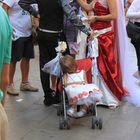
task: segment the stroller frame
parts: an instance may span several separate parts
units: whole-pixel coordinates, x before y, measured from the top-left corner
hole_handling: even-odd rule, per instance
[[[87,113],[85,116],[78,118],[73,117],[69,117],[67,114],[68,104],[66,100],[66,94],[64,82],[63,76],[63,72],[60,66],[60,72],[61,88],[61,101],[60,106],[57,107],[57,114],[59,117],[59,128],[60,130],[65,129],[70,129],[70,120],[71,118],[78,119],[88,116],[92,116],[91,124],[91,128],[94,129],[97,127],[97,128],[102,129],[102,123],[103,123],[102,119],[98,117],[96,102],[95,104],[91,104],[88,108]],[[78,107],[77,110],[79,109]]]

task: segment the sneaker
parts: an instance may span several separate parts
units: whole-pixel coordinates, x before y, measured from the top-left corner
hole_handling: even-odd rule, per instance
[[[7,89],[7,93],[10,95],[17,96],[19,95],[19,92],[15,87],[13,83],[9,85]]]
[[[25,83],[21,83],[20,88],[21,91],[25,91],[38,92],[38,88],[32,86],[32,84],[31,86],[29,82]]]
[[[87,112],[85,109],[81,109],[78,113],[77,111],[76,117],[79,118],[85,116]]]
[[[67,110],[67,115],[71,117],[75,117],[76,115],[76,109],[72,108],[71,108]]]

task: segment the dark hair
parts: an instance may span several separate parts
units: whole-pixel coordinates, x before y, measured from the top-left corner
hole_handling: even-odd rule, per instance
[[[72,56],[68,55],[63,56],[60,60],[60,64],[61,68],[64,73],[72,73],[76,72],[77,68],[77,65],[75,60]]]

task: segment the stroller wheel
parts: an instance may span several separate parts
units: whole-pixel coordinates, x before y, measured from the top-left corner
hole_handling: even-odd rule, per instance
[[[64,129],[64,124],[62,118],[60,118],[59,121],[59,128],[60,130]]]
[[[102,129],[102,119],[100,118],[96,118],[96,122],[95,120],[96,126],[100,129]]]
[[[103,123],[101,118],[99,118],[98,123],[98,128],[101,129],[102,129],[102,123]]]
[[[70,123],[69,120],[64,120],[61,118],[60,117],[59,124],[59,128],[60,130],[64,129],[68,129],[69,131],[70,127]]]
[[[92,119],[92,129],[95,129],[95,124],[96,122],[94,116]]]
[[[70,128],[70,124],[69,120],[66,120],[65,123],[65,128],[69,130]]]

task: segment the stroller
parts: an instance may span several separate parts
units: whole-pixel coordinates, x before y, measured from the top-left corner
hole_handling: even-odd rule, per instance
[[[66,94],[64,82],[63,75],[63,71],[61,71],[61,76],[60,76],[62,84],[61,82],[61,102],[60,106],[57,109],[57,114],[59,117],[59,128],[62,129],[70,129],[70,119],[72,118],[67,115],[67,110],[69,106],[69,104],[66,98]],[[99,119],[97,115],[97,111],[96,102],[95,104],[91,104],[88,108],[87,113],[84,117],[88,116],[92,116],[91,126],[93,130],[94,129],[96,128],[94,127],[99,127],[97,128],[102,129],[102,120],[100,117]],[[88,83],[91,83],[92,81],[91,70],[92,72],[92,60],[89,58],[85,59],[78,60],[76,61],[78,68],[76,69],[80,70],[82,69],[86,71],[87,79]],[[79,110],[80,106],[78,106],[77,111]],[[78,119],[80,118],[76,118],[74,119]]]
[[[59,128],[60,130],[65,129],[70,129],[70,119],[72,118],[76,119],[80,119],[81,118],[70,117],[67,115],[67,111],[69,107],[69,105],[66,94],[64,82],[63,76],[63,72],[59,64],[59,61],[62,54],[59,51],[59,53],[55,59],[56,59],[55,62],[56,62],[53,68],[52,67],[53,71],[55,68],[58,69],[54,71],[58,74],[59,74],[60,80],[61,81],[58,85],[58,88],[60,92],[61,103],[60,104],[57,108],[57,114],[59,117]],[[102,129],[102,125],[103,123],[102,119],[98,117],[96,103],[95,104],[91,104],[88,108],[87,113],[85,116],[82,117],[92,116],[91,124],[91,128],[94,129],[97,127],[100,129]],[[93,63],[92,59],[88,58],[85,59],[77,60],[76,61],[78,68],[76,69],[81,70],[85,70],[87,78],[88,83],[91,83],[92,81],[92,69]],[[79,111],[80,107],[79,105],[77,108],[77,111]],[[52,63],[49,65],[52,66]]]

